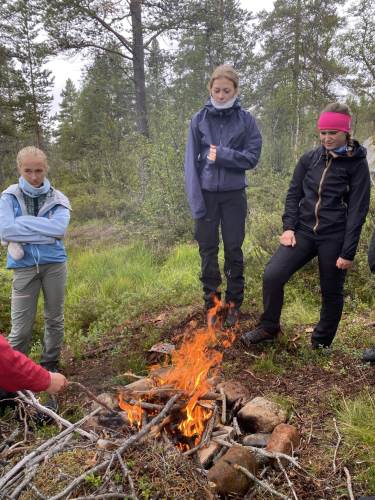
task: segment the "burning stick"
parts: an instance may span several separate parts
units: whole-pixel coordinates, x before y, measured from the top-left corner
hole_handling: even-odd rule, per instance
[[[213,413],[207,425],[203,436],[199,444],[195,447],[183,453],[183,455],[188,456],[194,453],[204,446],[208,445],[209,441],[210,441],[214,426],[215,426],[215,422],[218,410],[216,405],[213,411]]]

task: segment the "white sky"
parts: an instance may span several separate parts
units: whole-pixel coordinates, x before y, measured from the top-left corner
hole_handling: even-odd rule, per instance
[[[74,57],[58,56],[49,62],[46,67],[51,70],[54,77],[53,100],[51,108],[51,114],[58,112],[59,101],[61,100],[60,95],[62,90],[65,86],[66,81],[69,77],[78,87],[80,80],[81,72],[84,62],[79,56]],[[271,10],[275,0],[264,0],[260,1],[254,0],[241,0],[242,7],[255,12],[264,9]]]

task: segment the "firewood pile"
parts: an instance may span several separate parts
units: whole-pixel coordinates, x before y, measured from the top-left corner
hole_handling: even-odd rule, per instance
[[[149,351],[153,362],[158,361],[157,355],[162,353],[163,363],[152,367],[147,378],[130,374],[137,380],[114,391],[96,396],[81,384],[74,383],[92,402],[91,412],[79,421],[73,424],[40,405],[31,392],[19,393],[19,398],[23,405],[33,407],[51,416],[61,428],[59,434],[43,442],[11,467],[6,468],[0,479],[0,498],[18,498],[24,490],[33,491],[35,495],[27,498],[48,498],[37,490],[32,481],[39,466],[77,441],[85,441],[86,448],[95,449],[95,463],[69,482],[49,499],[80,498],[73,495],[82,490],[88,478],[100,474],[107,480],[107,490],[101,485],[97,498],[137,498],[136,488],[126,460],[127,455],[133,448],[150,446],[150,442],[159,442],[169,452],[193,463],[208,499],[233,494],[242,498],[253,484],[281,498],[290,498],[273,489],[263,477],[268,468],[278,468],[282,473],[293,498],[297,497],[287,471],[290,466],[303,470],[293,455],[300,442],[298,430],[287,423],[288,415],[279,404],[261,397],[250,399],[246,388],[236,381],[223,381],[219,373],[224,348],[228,347],[235,337],[233,332],[222,332],[220,323],[208,317],[208,329],[196,330],[189,325],[181,346],[177,349],[169,344],[159,345]],[[121,485],[112,483],[114,471],[121,472],[123,480]],[[220,318],[219,307],[213,318]]]

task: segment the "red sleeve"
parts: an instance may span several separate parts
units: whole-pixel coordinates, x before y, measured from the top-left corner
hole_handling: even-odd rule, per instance
[[[49,386],[51,380],[49,372],[39,365],[35,363],[25,355],[13,349],[4,337],[0,334],[0,387],[7,391],[14,391],[26,389],[38,392],[46,390]]]

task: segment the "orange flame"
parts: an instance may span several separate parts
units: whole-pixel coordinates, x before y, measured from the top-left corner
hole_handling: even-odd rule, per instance
[[[187,396],[188,402],[183,410],[184,418],[177,428],[184,436],[193,438],[195,445],[199,444],[206,422],[212,416],[212,410],[199,405],[200,400],[204,400],[204,395],[208,393],[212,387],[208,379],[210,370],[222,363],[223,354],[214,348],[220,344],[226,348],[230,346],[236,336],[233,331],[220,332],[221,322],[222,303],[214,296],[215,305],[208,313],[208,325],[206,329],[200,329],[186,337],[181,346],[172,353],[172,366],[162,378],[158,377],[158,387],[167,385],[180,390]],[[129,405],[125,402],[120,394],[119,400],[120,407],[126,411],[131,421],[136,421],[139,426],[142,419],[142,409],[138,406]],[[158,367],[151,367],[151,372]]]
[[[119,401],[119,407],[126,412],[131,426],[135,424],[140,428],[142,423],[142,421],[143,409],[138,405],[131,405],[124,401],[122,394],[120,393],[118,397]]]

